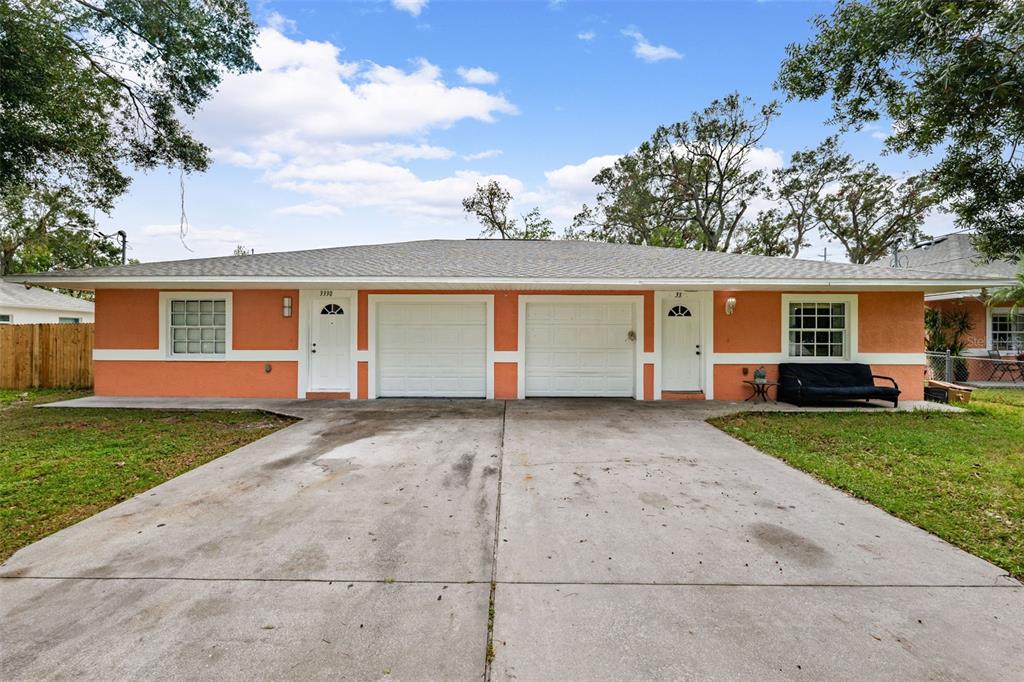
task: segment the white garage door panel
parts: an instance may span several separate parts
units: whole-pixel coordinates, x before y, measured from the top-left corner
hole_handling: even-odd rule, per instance
[[[527,396],[634,396],[635,342],[628,340],[628,333],[633,330],[633,305],[629,303],[596,303],[580,302],[534,303],[526,304],[526,366],[525,387]]]
[[[378,395],[385,397],[486,397],[486,306],[482,303],[380,303],[377,307],[377,331]]]

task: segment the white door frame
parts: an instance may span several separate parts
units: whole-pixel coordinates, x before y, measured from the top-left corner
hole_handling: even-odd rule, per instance
[[[661,343],[661,366],[662,384],[665,384],[665,369],[667,365],[667,357],[671,352],[664,337],[666,326],[667,311],[676,305],[683,305],[689,309],[692,316],[696,318],[697,330],[697,341],[699,345],[699,352],[694,356],[697,366],[696,388],[687,389],[669,388],[663,386],[663,390],[678,391],[703,391],[704,382],[703,369],[704,356],[707,352],[704,342],[703,333],[703,327],[702,303],[696,292],[673,292],[672,297],[661,297],[656,309],[659,325],[659,333],[658,337]]]
[[[485,303],[486,350],[485,365],[485,399],[494,399],[494,355],[493,320],[494,298],[493,294],[454,294],[371,294],[367,296],[368,352],[368,398],[373,399],[377,398],[377,373],[378,365],[376,335],[376,318],[377,304],[410,302],[425,303]]]
[[[519,399],[525,398],[526,366],[526,306],[530,303],[631,303],[633,310],[633,325],[636,338],[634,345],[634,386],[633,397],[638,400],[643,400],[644,328],[644,295],[590,295],[582,292],[577,295],[520,295],[518,301],[518,335],[517,344],[518,352],[517,395]]]
[[[681,291],[655,291],[654,312],[655,316],[654,327],[655,351],[653,355],[655,364],[654,383],[654,400],[660,400],[663,389],[662,374],[663,367],[662,354],[664,345],[662,320],[665,304],[677,298],[685,298],[697,302],[700,330],[701,347],[700,364],[700,389],[707,400],[713,400],[714,366],[711,359],[713,353],[714,291],[679,290]]]
[[[326,286],[322,289],[314,290],[300,290],[298,304],[298,377],[297,398],[304,399],[307,393],[312,391],[310,352],[311,348],[311,327],[313,323],[312,308],[316,303],[337,302],[343,306],[349,318],[349,329],[350,339],[349,354],[350,358],[349,379],[350,386],[348,390],[351,399],[357,399],[357,356],[356,345],[359,313],[357,292],[353,290],[335,289]]]

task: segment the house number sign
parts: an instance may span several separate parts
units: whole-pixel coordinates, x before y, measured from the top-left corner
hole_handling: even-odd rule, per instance
[[[332,297],[333,295],[333,290],[320,290],[320,296],[323,297]]]

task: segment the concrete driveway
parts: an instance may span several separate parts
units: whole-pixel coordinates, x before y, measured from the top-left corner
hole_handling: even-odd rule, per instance
[[[1024,589],[1003,571],[751,449],[702,422],[707,407],[665,403],[539,400],[518,402],[430,401],[270,405],[306,419],[24,549],[0,567],[0,677],[10,679],[69,678],[366,679],[1023,679]]]

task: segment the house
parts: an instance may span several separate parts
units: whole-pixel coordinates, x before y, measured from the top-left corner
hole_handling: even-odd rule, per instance
[[[743,399],[754,370],[765,365],[772,380],[781,361],[850,361],[870,363],[877,373],[896,377],[907,400],[922,399],[924,296],[1008,284],[1009,278],[582,241],[432,240],[141,264],[24,276],[16,279],[96,291],[95,392],[100,395],[211,396],[286,398],[362,398],[420,396],[514,398],[541,396],[622,396],[640,399]]]
[[[1009,307],[989,307],[986,302],[989,287],[972,287],[961,290],[926,293],[925,306],[943,311],[965,310],[974,330],[966,337],[967,345],[964,355],[984,355],[989,349],[1011,354],[1024,352],[1024,310],[1014,315]],[[900,266],[911,269],[939,271],[965,277],[994,277],[1013,280],[1019,265],[1006,261],[988,261],[972,245],[970,233],[955,233],[933,238],[900,255]]]
[[[0,281],[0,324],[74,323],[94,322],[94,306],[92,302],[37,287],[29,287],[13,282]]]

